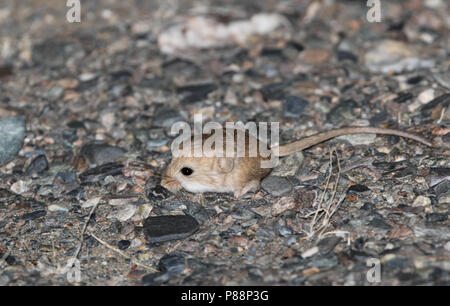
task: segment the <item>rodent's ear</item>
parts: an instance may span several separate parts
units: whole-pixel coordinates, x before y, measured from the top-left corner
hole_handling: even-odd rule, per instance
[[[226,157],[219,157],[221,158],[217,158],[217,168],[218,168],[220,172],[225,173],[231,172],[233,170],[234,166],[234,158]]]

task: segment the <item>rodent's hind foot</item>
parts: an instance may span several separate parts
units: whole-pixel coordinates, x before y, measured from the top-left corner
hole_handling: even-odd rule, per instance
[[[260,188],[260,182],[257,180],[253,180],[249,182],[244,186],[244,187],[234,192],[234,197],[237,199],[250,192],[255,192],[259,190]]]

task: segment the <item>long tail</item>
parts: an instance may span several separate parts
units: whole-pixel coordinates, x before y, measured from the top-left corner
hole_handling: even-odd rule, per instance
[[[373,127],[345,127],[347,128],[342,128],[325,132],[310,136],[294,142],[282,145],[273,146],[271,149],[278,156],[285,156],[290,154],[296,152],[300,151],[322,142],[339,136],[353,134],[382,134],[400,136],[400,137],[409,138],[426,145],[432,147],[432,143],[428,140],[422,137],[406,132],[390,129],[381,128]]]

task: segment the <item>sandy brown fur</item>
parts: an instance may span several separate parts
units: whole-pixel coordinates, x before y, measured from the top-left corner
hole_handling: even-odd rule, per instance
[[[259,151],[259,142],[257,142],[258,146],[257,156],[253,157],[248,156],[250,140],[251,135],[245,131],[245,157],[236,156],[237,147],[236,143],[237,133],[244,133],[240,130],[234,130],[234,136],[235,145],[234,155],[230,157],[175,157],[168,166],[163,176],[162,185],[171,191],[176,192],[182,188],[195,193],[200,193],[209,191],[216,192],[234,192],[238,195],[241,195],[243,190],[247,190],[249,186],[255,187],[265,177],[271,172],[271,168],[261,168],[261,162],[270,158],[268,157],[262,157]],[[348,127],[320,133],[291,143],[272,147],[272,149],[278,149],[278,156],[284,156],[307,148],[332,138],[339,136],[353,134],[381,134],[394,135],[412,139],[428,146],[432,146],[431,142],[424,138],[413,134],[397,130],[372,127]],[[179,171],[184,167],[189,167],[193,169],[194,173],[189,176],[183,176]],[[203,134],[199,145],[201,145],[213,134]],[[223,133],[223,142],[225,151],[226,135],[226,131],[224,128]],[[194,143],[195,137],[193,136],[190,141]],[[212,149],[216,149],[213,145]]]

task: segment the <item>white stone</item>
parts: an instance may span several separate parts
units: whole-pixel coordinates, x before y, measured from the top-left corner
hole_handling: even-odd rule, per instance
[[[122,222],[129,220],[135,213],[137,209],[136,205],[134,205],[130,204],[125,206],[121,209],[115,212],[113,212],[107,217],[110,219],[114,219],[114,218]]]
[[[431,88],[428,89],[420,93],[418,97],[419,101],[423,104],[425,104],[433,100],[435,96],[435,90]]]
[[[101,199],[101,197],[96,197],[92,198],[84,202],[81,207],[83,208],[87,208],[92,207],[98,204]]]
[[[301,254],[302,258],[307,258],[312,256],[318,253],[319,252],[319,248],[316,246],[307,250]]]
[[[48,211],[55,212],[68,212],[69,210],[69,208],[62,206],[58,204],[52,204],[47,207]]]
[[[430,206],[431,204],[431,199],[427,197],[420,195],[414,200],[413,205],[415,207],[423,207]]]

